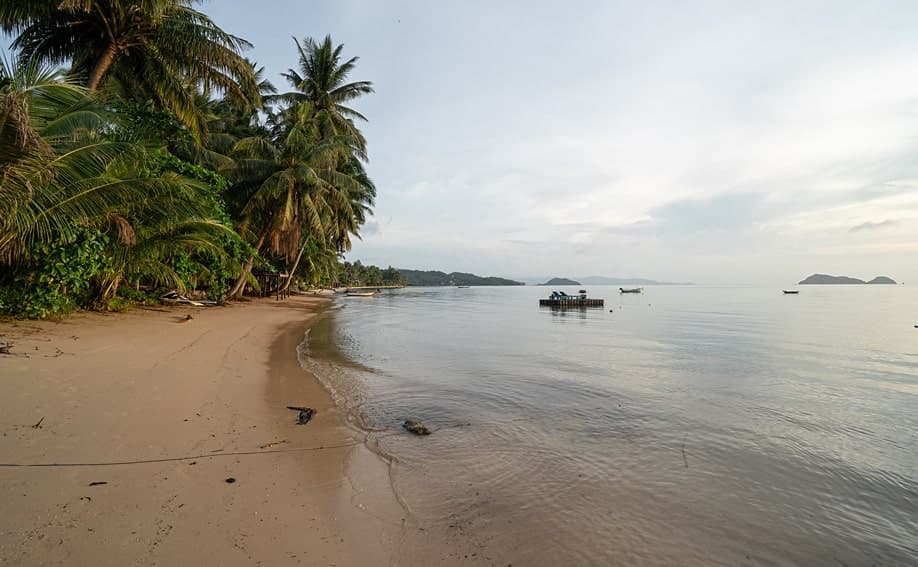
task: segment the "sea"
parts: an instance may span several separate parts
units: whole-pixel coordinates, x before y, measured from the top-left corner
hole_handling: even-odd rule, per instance
[[[406,546],[444,540],[451,557],[493,565],[714,565],[835,566],[918,565],[918,288],[900,285],[801,286],[799,295],[784,295],[779,287],[647,286],[642,294],[620,294],[618,287],[588,286],[589,296],[606,300],[604,308],[560,309],[538,306],[552,289],[541,287],[406,288],[370,298],[340,298],[308,335],[303,362],[325,382],[356,425],[368,432],[370,446],[391,462],[392,484],[418,537],[405,539]],[[401,429],[404,419],[422,420],[434,433],[420,438]],[[408,549],[403,564],[413,564]]]

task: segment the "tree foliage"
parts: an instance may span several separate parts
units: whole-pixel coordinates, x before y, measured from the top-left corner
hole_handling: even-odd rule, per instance
[[[207,91],[218,91],[238,101],[256,106],[261,102],[252,68],[240,53],[251,45],[243,39],[225,32],[204,14],[193,7],[198,1],[182,0],[17,0],[0,4],[0,26],[4,31],[18,34],[13,44],[24,59],[57,65],[70,64],[72,73],[85,78],[87,87],[92,91],[105,87],[127,99],[152,100],[171,111],[198,136],[206,133],[206,123],[194,100],[195,91],[188,85],[200,85]]]
[[[178,254],[205,251],[222,259],[227,253],[217,242],[239,240],[225,223],[226,218],[212,182],[220,179],[201,174],[203,181],[187,175],[194,165],[182,170],[149,140],[129,140],[120,135],[117,115],[108,111],[86,90],[34,61],[0,65],[0,125],[0,206],[7,212],[0,220],[0,261],[5,267],[1,282],[10,289],[29,288],[28,292],[5,294],[4,310],[33,317],[62,312],[76,306],[110,301],[126,278],[146,278],[155,284],[184,288],[170,262]],[[96,257],[104,252],[105,262]]]
[[[399,280],[396,269],[354,271],[339,260],[372,212],[376,189],[366,170],[367,144],[356,123],[367,119],[352,107],[357,98],[373,91],[369,81],[348,82],[358,58],[343,58],[343,47],[326,39],[295,41],[296,66],[284,74],[293,90],[279,95],[259,67],[241,56],[249,43],[220,29],[189,0],[26,0],[0,5],[0,29],[15,34],[16,59],[0,62],[0,211],[0,312],[29,317],[55,316],[81,307],[110,308],[171,289],[223,299],[244,293],[253,267],[287,272],[286,285],[295,279],[309,285],[329,285],[356,278],[374,286]]]

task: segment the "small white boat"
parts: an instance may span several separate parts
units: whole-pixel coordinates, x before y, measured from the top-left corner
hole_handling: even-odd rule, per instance
[[[377,292],[349,292],[345,295],[348,297],[373,297],[377,295]]]

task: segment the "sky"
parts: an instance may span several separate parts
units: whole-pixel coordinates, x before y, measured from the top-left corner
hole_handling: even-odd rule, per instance
[[[225,29],[253,42],[249,53],[281,87],[280,72],[297,64],[292,38],[332,36],[348,55],[361,57],[351,79],[373,81],[376,92],[354,105],[370,119],[362,128],[370,144],[369,171],[379,191],[374,215],[346,259],[380,265],[518,277],[602,275],[717,284],[790,283],[816,272],[871,278],[882,273],[904,282],[918,278],[918,14],[918,1],[670,2],[417,0],[413,1],[289,0],[213,0],[200,7]]]

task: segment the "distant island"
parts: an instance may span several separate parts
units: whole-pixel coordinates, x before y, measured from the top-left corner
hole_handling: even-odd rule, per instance
[[[469,273],[455,272],[449,274],[439,271],[426,271],[402,269],[397,269],[405,279],[408,286],[434,287],[445,286],[522,286],[524,283],[498,277],[484,277]]]
[[[869,281],[865,281],[861,279],[844,276],[835,276],[823,274],[814,274],[799,282],[799,285],[827,285],[878,284],[890,284],[894,285],[897,283],[892,279],[885,276],[879,276]]]
[[[545,286],[576,286],[583,285],[579,282],[571,279],[554,277],[556,278],[552,278],[546,282],[538,285]]]

